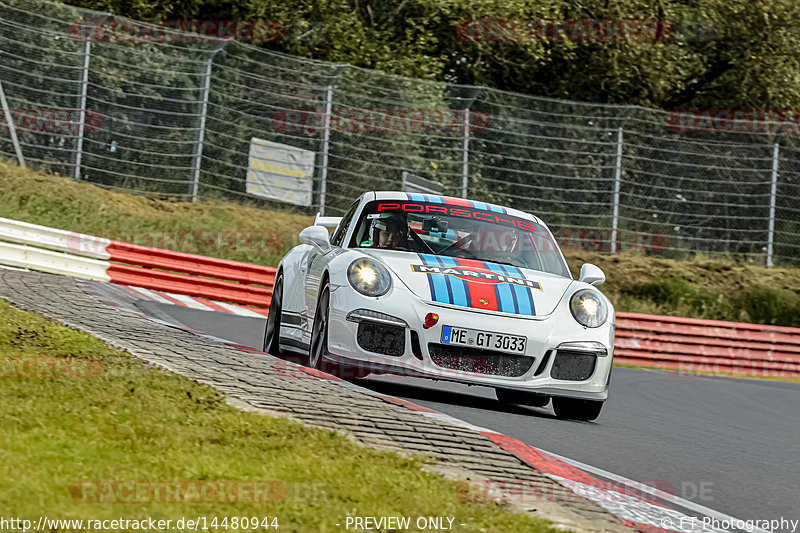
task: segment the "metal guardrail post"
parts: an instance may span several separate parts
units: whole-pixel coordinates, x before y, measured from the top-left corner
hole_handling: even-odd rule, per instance
[[[82,156],[86,117],[86,111],[88,92],[89,71],[91,52],[91,36],[86,38],[84,54],[83,76],[79,101],[79,117],[78,132],[73,177],[76,181],[80,179],[81,173]]]
[[[192,179],[190,189],[191,201],[195,202],[198,196],[201,166],[203,152],[210,87],[213,63],[214,58],[219,51],[223,49],[230,40],[226,40],[219,43],[210,53],[211,54],[206,61],[202,93],[200,118],[198,128],[198,135],[195,146],[195,152],[193,156],[192,169]]]
[[[25,168],[26,166],[25,161],[17,135],[16,129],[11,111],[3,89],[2,81],[0,81],[0,104],[2,107],[5,118],[20,167]]]
[[[616,254],[616,247],[619,218],[619,211],[621,176],[622,160],[623,138],[623,127],[619,126],[617,133],[617,141],[615,167],[613,197],[612,224],[610,250],[612,254]]]
[[[774,236],[776,201],[780,149],[778,139],[773,144],[773,154],[771,178],[771,188],[769,204],[768,236],[767,245],[767,250],[766,267],[774,267],[773,258]]]

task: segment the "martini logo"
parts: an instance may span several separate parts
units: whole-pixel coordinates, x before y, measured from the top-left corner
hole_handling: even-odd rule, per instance
[[[432,274],[451,275],[470,282],[475,282],[496,285],[494,284],[507,283],[523,286],[531,289],[542,290],[541,286],[538,282],[482,270],[477,270],[473,268],[459,267],[448,267],[432,265],[411,265],[413,272],[419,273]]]

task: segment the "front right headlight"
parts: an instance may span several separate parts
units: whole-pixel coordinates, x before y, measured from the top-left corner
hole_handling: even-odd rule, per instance
[[[369,258],[364,257],[356,260],[351,263],[347,270],[347,275],[349,283],[355,290],[364,295],[372,297],[376,297],[381,296],[387,293],[391,287],[391,276],[387,268],[378,262]]]
[[[570,300],[570,309],[575,320],[582,325],[587,327],[594,328],[602,326],[607,319],[608,313],[608,308],[600,295],[596,292],[590,289],[582,289],[573,294]]]

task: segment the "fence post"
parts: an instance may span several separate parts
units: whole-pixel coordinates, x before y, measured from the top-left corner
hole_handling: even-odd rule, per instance
[[[468,106],[464,113],[464,129],[462,159],[462,173],[461,196],[463,198],[467,198],[468,188],[469,156],[469,140],[470,118],[470,107]]]
[[[86,110],[88,93],[88,82],[91,51],[91,35],[86,38],[84,54],[83,77],[81,87],[81,92],[79,100],[79,115],[78,134],[74,165],[73,179],[77,181],[80,179],[81,174],[82,154],[85,129]]]
[[[326,85],[326,99],[324,119],[323,123],[324,125],[323,136],[321,150],[321,162],[319,202],[320,206],[319,209],[320,215],[324,216],[325,212],[327,189],[328,160],[330,136],[330,130],[333,100],[333,84]]]
[[[461,194],[461,198],[467,198],[469,181],[469,150],[470,136],[471,114],[471,107],[475,99],[479,96],[481,91],[484,87],[475,87],[468,98],[464,111],[464,131],[462,147],[462,171]]]
[[[775,220],[776,199],[778,178],[779,158],[779,141],[776,139],[773,146],[773,154],[771,180],[771,188],[769,206],[768,235],[767,250],[767,256],[766,267],[774,267],[773,260],[774,230]]]
[[[12,114],[7,101],[1,79],[0,82],[0,104],[2,107],[5,118],[20,167],[25,168],[26,166],[25,161],[17,135],[17,133]]]
[[[319,164],[320,172],[319,207],[319,211],[321,215],[325,214],[327,195],[328,163],[329,157],[332,114],[334,90],[344,70],[351,65],[347,63],[336,63],[331,73],[328,77],[333,79],[324,87],[325,91],[325,110],[323,122],[324,127],[322,141],[320,149],[321,160]]]
[[[616,253],[617,234],[618,230],[619,214],[620,189],[623,146],[623,127],[619,126],[617,132],[617,141],[615,167],[614,181],[613,198],[612,225],[610,249],[612,255]]]
[[[210,86],[213,63],[214,58],[217,53],[224,48],[228,41],[228,39],[217,44],[206,61],[202,92],[200,119],[198,129],[198,135],[195,146],[195,152],[193,156],[192,171],[193,175],[190,189],[191,201],[196,202],[198,195],[201,166],[203,151]]]

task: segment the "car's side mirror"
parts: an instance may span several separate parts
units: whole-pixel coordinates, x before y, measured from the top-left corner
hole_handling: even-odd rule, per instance
[[[606,279],[604,272],[600,268],[593,264],[589,263],[584,263],[581,268],[579,281],[587,283],[591,285],[598,286],[604,283]]]
[[[309,226],[300,232],[299,236],[299,240],[301,243],[313,246],[322,252],[325,253],[331,249],[328,230],[322,226]]]

